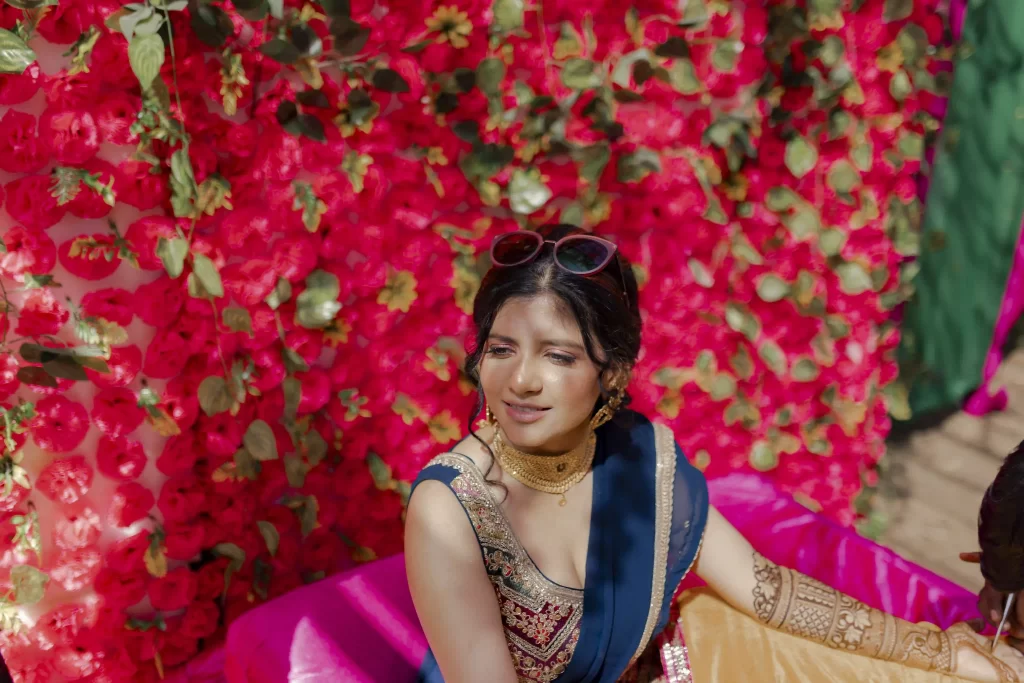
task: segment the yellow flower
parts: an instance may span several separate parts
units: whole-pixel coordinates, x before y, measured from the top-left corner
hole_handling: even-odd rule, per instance
[[[392,271],[388,276],[384,288],[380,291],[376,300],[378,304],[386,305],[389,311],[401,310],[403,312],[408,312],[412,304],[419,297],[416,290],[417,280],[410,271]]]
[[[473,28],[466,12],[459,10],[457,6],[442,6],[437,9],[431,18],[427,18],[425,23],[430,31],[438,33],[436,40],[439,43],[450,42],[452,46],[459,49],[467,47],[469,43],[466,37],[471,34]]]
[[[428,422],[428,428],[431,435],[439,444],[443,445],[461,438],[461,432],[458,421],[449,410],[445,410],[431,418]]]

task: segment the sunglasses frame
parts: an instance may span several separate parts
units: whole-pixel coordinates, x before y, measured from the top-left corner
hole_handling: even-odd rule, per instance
[[[607,240],[591,235],[582,235],[578,234],[568,235],[558,240],[549,240],[542,237],[539,233],[528,231],[514,231],[497,236],[493,241],[490,250],[490,260],[493,267],[516,267],[531,262],[539,256],[545,244],[552,244],[553,259],[556,266],[562,270],[571,274],[585,277],[597,274],[605,269],[615,258],[617,251],[617,245]],[[599,243],[608,249],[607,257],[595,268],[585,271],[575,271],[560,263],[558,256],[558,249],[566,243],[579,240]],[[512,236],[530,236],[535,243],[535,247],[524,259],[511,263],[498,262],[495,257],[495,250],[504,241]],[[620,265],[619,269],[624,298],[629,308],[628,294],[624,274]]]

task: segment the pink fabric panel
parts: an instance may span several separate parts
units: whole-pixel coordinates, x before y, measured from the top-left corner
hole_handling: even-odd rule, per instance
[[[296,590],[247,613],[231,626],[225,647],[225,676],[229,682],[300,681],[343,681],[347,683],[400,682],[413,680],[428,647],[414,611],[405,576],[403,557],[399,555],[372,563]]]
[[[402,683],[412,681],[426,650],[408,592],[401,555],[367,565],[297,590],[251,611],[231,625],[225,649],[225,672],[229,683],[260,683],[329,681]],[[871,605],[912,621],[928,621],[944,626],[975,616],[974,594],[910,562],[847,529],[836,526],[781,494],[765,479],[755,475],[734,474],[709,482],[712,503],[762,552],[771,559],[811,575]]]

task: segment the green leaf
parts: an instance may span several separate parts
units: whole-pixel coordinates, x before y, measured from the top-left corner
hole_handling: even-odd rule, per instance
[[[476,70],[476,83],[482,92],[489,97],[493,97],[501,94],[501,86],[506,75],[506,66],[502,59],[494,57],[490,57],[481,61]]]
[[[254,459],[261,462],[278,459],[278,452],[276,438],[271,427],[265,421],[258,419],[250,423],[243,437],[243,444],[248,452],[252,455]]]
[[[43,362],[42,367],[45,372],[51,376],[60,379],[66,379],[76,381],[83,381],[88,380],[88,376],[85,372],[84,368],[72,357],[62,355],[50,360]]]
[[[908,420],[912,417],[912,413],[909,402],[909,393],[905,384],[901,381],[894,381],[883,387],[883,394],[888,411],[895,419],[904,421]]]
[[[576,90],[587,90],[601,86],[603,79],[597,68],[597,64],[591,60],[579,58],[572,58],[567,60],[561,71],[561,81],[566,87]]]
[[[522,0],[494,0],[492,5],[493,19],[492,28],[494,32],[503,33],[510,33],[523,27],[524,21],[524,4]]]
[[[233,543],[219,543],[211,549],[216,555],[227,558],[231,561],[228,568],[231,571],[238,571],[243,565],[246,558],[246,553],[237,545]]]
[[[818,153],[814,146],[804,137],[800,135],[796,135],[787,143],[784,160],[787,168],[795,177],[802,178],[814,168],[818,160]]]
[[[630,79],[636,64],[647,62],[648,64],[652,58],[651,53],[647,48],[641,48],[625,54],[618,59],[612,72],[612,82],[622,88],[630,88]]]
[[[306,289],[296,298],[295,322],[306,329],[322,329],[330,323],[341,309],[342,305],[337,299],[340,293],[340,285],[336,276],[326,271],[316,270],[306,277]]]
[[[211,375],[203,379],[198,388],[198,400],[201,408],[208,417],[228,411],[234,406],[235,402],[224,378]]]
[[[756,290],[759,297],[764,301],[769,303],[778,301],[784,298],[789,294],[790,286],[787,282],[775,275],[770,273],[764,275],[757,281]]]
[[[781,377],[785,375],[787,368],[787,363],[785,355],[780,346],[775,342],[771,340],[765,340],[758,348],[758,355],[775,374]]]
[[[517,169],[513,174],[509,183],[508,190],[510,202],[510,207],[514,213],[526,215],[532,214],[544,206],[552,196],[552,192],[548,186],[543,183],[537,173]]]
[[[719,401],[733,396],[736,392],[736,379],[727,373],[718,373],[712,378],[708,392],[712,400]]]
[[[685,38],[678,36],[673,36],[668,38],[665,42],[657,46],[654,51],[654,54],[660,57],[677,58],[688,58],[690,55],[690,50]]]
[[[885,0],[883,12],[883,21],[887,22],[894,22],[904,20],[910,17],[912,13],[914,4],[913,0]]]
[[[306,451],[306,456],[311,466],[315,466],[320,463],[327,454],[329,446],[317,429],[311,429],[306,435],[303,441]]]
[[[661,161],[658,153],[648,148],[638,147],[635,151],[621,155],[618,159],[617,168],[617,177],[620,182],[636,182],[644,178],[651,173],[660,173],[662,169]]]
[[[717,40],[712,55],[712,64],[717,71],[726,72],[730,73],[735,71],[743,45],[741,42],[734,40]]]
[[[699,93],[702,88],[702,83],[698,76],[693,62],[689,59],[676,59],[669,70],[669,77],[670,83],[675,91],[682,95],[693,95]]]
[[[606,166],[610,162],[611,152],[607,142],[602,141],[582,148],[576,151],[574,155],[575,160],[579,163],[581,176],[592,186],[597,186]]]
[[[282,388],[285,402],[284,413],[287,418],[294,419],[296,415],[298,407],[301,401],[301,397],[302,393],[301,389],[302,385],[300,380],[294,377],[290,376],[285,378],[282,384]]]
[[[817,364],[812,359],[805,357],[801,357],[793,366],[791,373],[794,380],[800,382],[810,382],[816,380],[820,374],[820,370]]]
[[[6,4],[17,9],[27,10],[38,9],[47,6],[58,6],[58,0],[5,0]]]
[[[827,183],[837,194],[844,195],[849,195],[861,182],[861,176],[851,163],[843,158],[834,163],[828,172],[827,179]]]
[[[290,373],[305,372],[310,369],[304,358],[297,352],[294,349],[286,347],[282,352],[283,361],[286,371]]]
[[[274,290],[266,297],[265,301],[272,310],[276,310],[282,305],[290,300],[292,295],[292,289],[291,284],[286,278],[279,278]]]
[[[837,228],[831,228],[821,232],[818,239],[818,245],[822,252],[827,256],[838,256],[846,242],[848,237],[845,232]]]
[[[840,280],[840,289],[845,293],[849,295],[857,295],[868,291],[872,289],[872,282],[871,277],[867,271],[859,264],[851,262],[845,262],[836,267],[836,273]]]
[[[334,39],[334,49],[343,56],[350,57],[360,53],[365,47],[370,36],[370,29],[347,17],[337,17],[331,23],[330,31]]]
[[[797,204],[800,200],[799,196],[792,190],[787,187],[777,186],[769,189],[767,194],[765,203],[768,209],[774,212],[781,212],[786,210]]]
[[[754,469],[760,472],[766,472],[775,469],[779,463],[777,454],[767,442],[759,440],[753,444],[749,456],[749,462]]]
[[[290,486],[294,488],[300,488],[304,485],[307,472],[307,467],[300,457],[296,454],[288,454],[283,460],[286,477]]]
[[[754,341],[760,330],[760,326],[757,320],[751,312],[745,307],[735,303],[731,303],[726,306],[725,317],[727,325],[733,330],[742,334],[750,341]]]
[[[179,277],[182,273],[184,269],[184,262],[189,250],[188,242],[182,238],[174,238],[168,239],[164,237],[159,237],[156,249],[156,254],[160,259],[168,275],[173,279]]]
[[[740,379],[749,380],[753,375],[755,370],[752,359],[747,349],[744,345],[739,345],[736,353],[730,357],[730,364]]]
[[[29,565],[19,565],[12,568],[10,572],[10,580],[13,587],[15,604],[29,605],[38,603],[44,596],[46,586],[49,580],[49,576],[36,568]]]
[[[202,254],[194,254],[193,259],[193,271],[206,293],[215,298],[224,296],[224,290],[220,275],[214,263],[206,256]]]
[[[831,68],[837,65],[844,55],[845,47],[842,39],[836,35],[829,35],[824,41],[819,56],[822,61],[827,67]]]
[[[202,42],[211,47],[220,48],[228,38],[235,31],[230,18],[224,10],[218,6],[207,4],[203,2],[197,2],[193,7],[191,15],[191,26],[195,34]]]
[[[906,71],[900,68],[892,77],[890,81],[889,88],[890,93],[895,100],[901,102],[907,98],[913,91],[913,86]]]
[[[405,93],[410,92],[410,87],[407,81],[397,72],[387,68],[374,71],[372,79],[373,86],[385,92],[398,93]]]
[[[452,132],[460,139],[471,144],[475,144],[479,142],[479,123],[471,119],[460,121],[452,123]]]
[[[688,267],[696,283],[702,287],[709,288],[714,285],[714,278],[710,271],[704,263],[695,258],[691,257],[688,261]]]
[[[22,74],[37,58],[34,52],[17,34],[5,29],[0,29],[0,74]]]
[[[284,10],[284,0],[267,0],[268,9],[271,16],[279,20],[283,20]]]
[[[222,320],[225,326],[235,332],[244,332],[252,335],[252,323],[251,316],[248,310],[241,307],[232,306],[224,309],[222,313]]]
[[[559,222],[572,225],[579,227],[583,227],[585,220],[585,214],[583,206],[577,201],[567,203],[560,212]]]
[[[264,540],[271,556],[275,556],[279,547],[280,541],[280,534],[274,525],[270,521],[259,520],[257,523],[260,533]]]
[[[821,228],[820,218],[816,210],[809,206],[802,206],[789,215],[783,217],[783,222],[796,240],[802,241],[817,233]]]
[[[270,40],[260,45],[258,51],[262,54],[282,64],[290,65],[296,63],[302,56],[298,48],[288,41],[278,37]]]
[[[232,4],[237,11],[246,19],[252,21],[260,21],[264,19],[269,11],[265,0],[234,0]]]
[[[370,453],[367,458],[367,463],[372,477],[376,487],[380,490],[390,490],[393,479],[392,469],[375,453]]]
[[[915,160],[919,160],[923,158],[924,150],[924,139],[920,134],[910,131],[905,131],[901,136],[898,143],[898,148],[901,154],[908,159]]]

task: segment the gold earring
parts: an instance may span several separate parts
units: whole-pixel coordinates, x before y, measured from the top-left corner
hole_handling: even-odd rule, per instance
[[[610,421],[622,403],[624,396],[624,389],[618,389],[619,382],[614,381],[609,388],[609,397],[594,416],[591,421],[591,429],[594,430]]]
[[[489,427],[496,430],[497,424],[495,416],[488,405],[485,409],[483,417],[478,424],[478,428]]]

